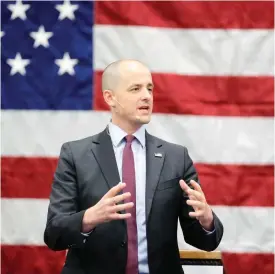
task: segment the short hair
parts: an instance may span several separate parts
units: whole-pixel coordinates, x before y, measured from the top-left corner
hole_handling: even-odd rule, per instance
[[[102,76],[102,92],[105,90],[113,90],[115,86],[116,86],[119,79],[119,72],[121,64],[122,64],[125,62],[137,62],[141,64],[146,67],[147,67],[145,64],[140,61],[133,59],[120,59],[122,60],[118,60],[111,63],[104,69]]]
[[[121,60],[119,60],[109,64],[104,70],[102,76],[102,91],[107,90],[111,90],[113,89],[118,76],[117,73],[119,69],[119,65],[121,64]]]

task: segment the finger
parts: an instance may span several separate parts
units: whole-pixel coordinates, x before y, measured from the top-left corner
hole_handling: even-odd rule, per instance
[[[204,204],[202,202],[195,200],[197,201],[193,200],[187,200],[186,203],[191,206],[194,207],[204,208]]]
[[[192,200],[198,200],[195,196],[191,195],[189,195],[189,199]]]
[[[128,203],[124,203],[126,204],[117,205],[110,208],[111,212],[114,212],[112,213],[116,212],[132,208],[134,205],[134,203],[132,202]]]
[[[189,191],[188,189],[188,193],[191,197],[191,195],[195,197],[196,199],[200,201],[204,201],[204,197],[203,193],[201,193],[195,190],[190,189]]]
[[[107,204],[109,205],[113,205],[118,203],[130,197],[131,195],[131,193],[130,192],[126,192],[126,193],[121,194],[114,197],[110,198],[107,199]]]
[[[185,181],[181,179],[179,182],[182,189],[184,191],[188,194],[188,191],[190,188]]]
[[[189,216],[192,217],[199,217],[203,216],[204,212],[203,210],[199,210],[194,212],[189,212]]]
[[[112,220],[118,220],[127,219],[131,217],[131,213],[120,214],[118,213],[113,213],[112,215],[111,213],[109,218]]]
[[[115,196],[122,190],[123,190],[124,187],[125,189],[126,184],[121,182],[119,183],[115,186],[110,189],[103,197],[104,199],[106,198],[110,198]]]
[[[203,192],[201,186],[199,185],[200,184],[193,180],[190,180],[190,184],[194,187],[195,190],[202,193]]]

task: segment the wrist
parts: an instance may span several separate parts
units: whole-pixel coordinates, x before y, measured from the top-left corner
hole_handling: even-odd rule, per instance
[[[82,224],[82,232],[85,233],[86,233],[92,230],[96,227],[97,224],[96,223],[91,217],[94,215],[92,211],[92,208],[90,208],[86,210],[83,217]]]
[[[211,208],[210,210],[209,208],[209,214],[206,214],[208,215],[204,217],[199,220],[199,221],[201,225],[205,230],[212,231],[214,228],[214,218],[212,212]]]
[[[211,221],[200,221],[201,226],[206,230],[208,231],[212,231],[214,228],[214,224],[213,220]]]

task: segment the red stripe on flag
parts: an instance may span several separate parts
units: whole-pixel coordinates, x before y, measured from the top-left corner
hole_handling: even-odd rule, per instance
[[[1,245],[1,259],[2,263],[1,268],[1,274],[32,274],[36,273],[43,274],[56,274],[61,273],[61,270],[64,264],[65,255],[65,251],[55,252],[49,249],[45,246],[15,246]]]
[[[1,196],[8,198],[49,198],[53,177],[56,167],[57,163],[57,159],[53,158],[35,158],[13,157],[2,157],[1,164],[2,173]]]
[[[18,273],[23,274],[37,273],[44,274],[56,274],[60,273],[64,263],[65,253],[64,251],[54,252],[43,246],[12,246],[2,245],[1,256],[2,262],[1,269],[1,273],[6,274],[14,274]],[[274,273],[274,254],[254,254],[240,253],[236,254],[230,253],[223,253],[222,258],[226,274],[260,274],[258,273],[270,274]]]
[[[241,29],[270,29],[274,28],[274,5],[273,1],[218,1],[220,2],[212,1],[173,1],[172,5],[170,1],[152,2],[130,1],[121,2],[101,1],[95,2],[95,24],[123,25],[134,25],[158,27],[181,28],[190,28]]]
[[[227,165],[196,164],[201,182],[207,198],[210,204],[215,205],[246,206],[274,206],[274,171],[273,166],[249,166]],[[49,158],[28,158],[20,157],[16,158],[6,157],[2,157],[2,180],[1,189],[2,197],[9,198],[49,198],[53,175],[56,167],[57,159]]]
[[[153,73],[154,91],[154,113],[161,113],[179,114],[202,115],[225,116],[274,116],[274,77],[259,77],[199,76],[184,76],[169,74],[161,74]],[[101,87],[101,78],[102,72],[97,71],[95,74],[94,110],[109,110],[103,98]]]
[[[274,274],[274,254],[260,254],[240,253],[223,253],[222,255],[222,259],[224,264],[225,270],[225,274],[260,274],[258,273],[265,274]]]
[[[242,165],[225,165],[195,164],[198,172],[202,187],[208,200],[209,204],[213,205],[244,206],[274,206],[274,166],[262,166],[252,165],[248,166]]]

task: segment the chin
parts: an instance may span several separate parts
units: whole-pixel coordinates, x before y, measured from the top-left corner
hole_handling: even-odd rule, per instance
[[[148,124],[150,122],[151,118],[152,117],[146,116],[141,116],[136,119],[137,123],[142,124]]]

